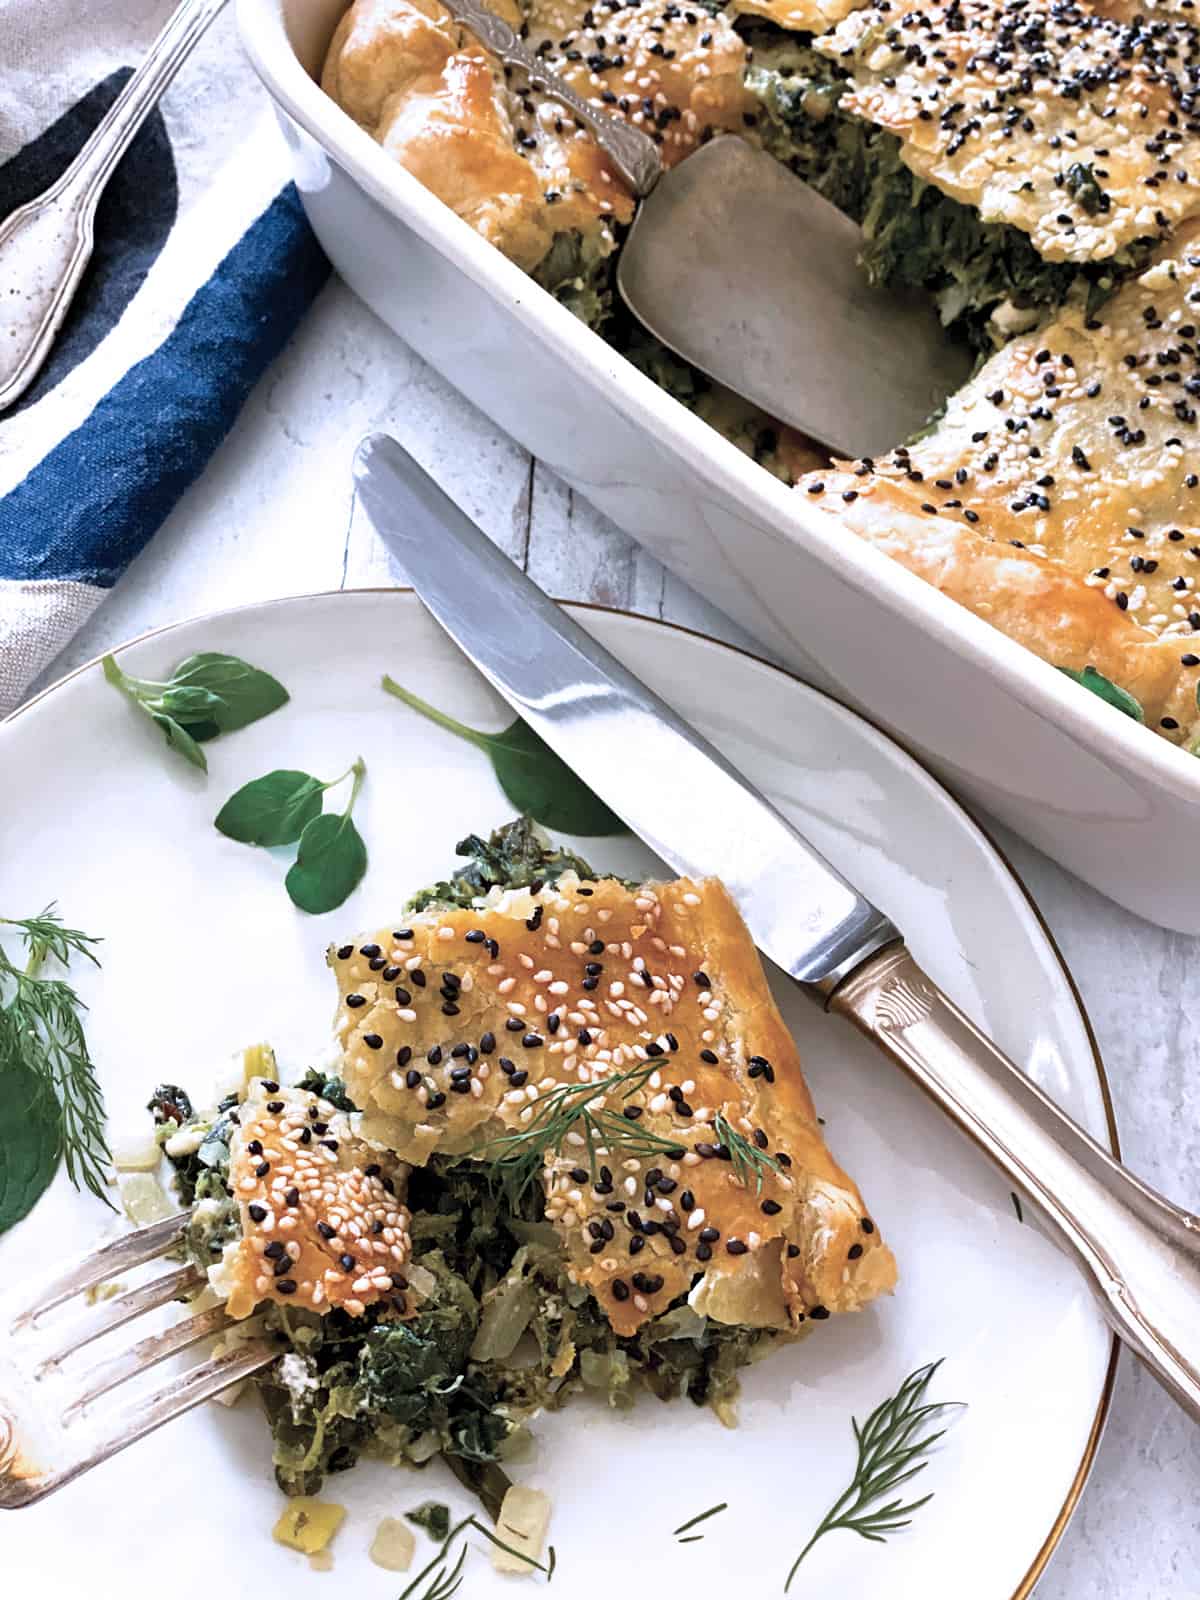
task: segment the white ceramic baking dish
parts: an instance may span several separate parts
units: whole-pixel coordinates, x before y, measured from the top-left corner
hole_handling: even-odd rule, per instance
[[[811,508],[631,366],[400,168],[322,92],[314,78],[346,0],[238,0],[244,46],[276,104],[306,211],[335,268],[378,314],[488,415],[674,570],[810,679],[858,707],[914,747],[947,781],[1115,900],[1163,925],[1200,935],[1200,874],[1195,866],[1200,829],[1200,763],[1084,694],[1059,673]]]

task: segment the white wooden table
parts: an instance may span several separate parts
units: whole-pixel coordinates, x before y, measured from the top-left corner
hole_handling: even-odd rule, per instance
[[[394,432],[538,582],[560,597],[592,600],[678,622],[749,647],[753,642],[652,560],[451,390],[337,282],[328,287],[298,336],[252,397],[230,438],[147,550],[44,682],[139,632],[195,614],[283,595],[394,582],[384,554],[350,517],[349,460],[358,437],[376,427]],[[1090,1013],[1109,1072],[1125,1158],[1140,1173],[1181,1201],[1200,1204],[1200,1033],[1185,1012],[1200,983],[1200,942],[1164,933],[1119,910],[994,824],[989,824],[1033,893],[1063,950]],[[1038,1591],[1039,1600],[1200,1600],[1200,1429],[1185,1420],[1132,1361],[1125,1360],[1091,1486]]]

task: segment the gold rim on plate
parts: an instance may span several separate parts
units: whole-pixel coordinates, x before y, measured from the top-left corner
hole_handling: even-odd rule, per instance
[[[833,695],[809,685],[795,673],[740,646],[721,641],[690,627],[607,605],[583,601],[559,601],[567,607],[629,618],[679,633],[741,656],[791,680],[803,689],[827,699],[886,738],[915,763],[982,836],[1008,872],[1038,924],[1067,983],[1084,1026],[1098,1079],[1111,1153],[1120,1160],[1120,1146],[1108,1078],[1092,1023],[1073,975],[1050,928],[1016,868],[985,827],[953,796],[904,742],[871,718]],[[1032,1563],[1012,1595],[1012,1600],[1029,1600],[1076,1509],[1092,1469],[1111,1404],[1119,1361],[1120,1343],[1115,1334],[1111,1337],[1111,1353],[1100,1398],[1079,1466],[1064,1501]],[[395,585],[318,591],[250,603],[186,618],[149,630],[111,647],[58,679],[0,721],[1,730],[63,686],[94,667],[107,655],[190,625],[232,616],[239,612],[312,601],[343,594],[415,593],[409,585]]]

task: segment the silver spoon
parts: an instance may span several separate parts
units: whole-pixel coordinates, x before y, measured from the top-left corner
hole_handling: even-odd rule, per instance
[[[95,210],[105,185],[140,127],[226,0],[182,0],[74,162],[50,188],[11,214],[0,227],[0,412],[13,404],[33,381],[49,353],[92,252]]]
[[[443,0],[446,9],[506,64],[523,69],[532,85],[562,102],[586,125],[641,205],[618,258],[617,287],[628,308],[658,340],[717,381],[842,455],[879,455],[914,434],[971,373],[972,354],[947,335],[927,298],[871,286],[858,263],[863,239],[859,227],[778,161],[736,136],[716,137],[666,172],[655,142],[633,125],[583,100],[479,0]]]

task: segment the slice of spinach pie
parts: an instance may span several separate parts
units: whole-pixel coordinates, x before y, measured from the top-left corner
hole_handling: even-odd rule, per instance
[[[494,1511],[508,1485],[502,1462],[528,1418],[582,1390],[628,1406],[637,1387],[709,1405],[731,1424],[739,1367],[893,1288],[896,1264],[863,1198],[827,1150],[798,1061],[745,926],[717,880],[632,884],[597,874],[523,820],[460,845],[468,861],[455,876],[418,894],[395,924],[334,945],[328,955],[339,985],[337,1074],[311,1071],[297,1088],[282,1088],[270,1058],[256,1054],[247,1089],[212,1117],[188,1117],[182,1092],[159,1093],[185,1196],[201,1195],[189,1245],[233,1314],[281,1335],[282,1358],[258,1380],[273,1430],[277,1480],[291,1494],[312,1494],[325,1476],[367,1453],[416,1466],[440,1454]]]

